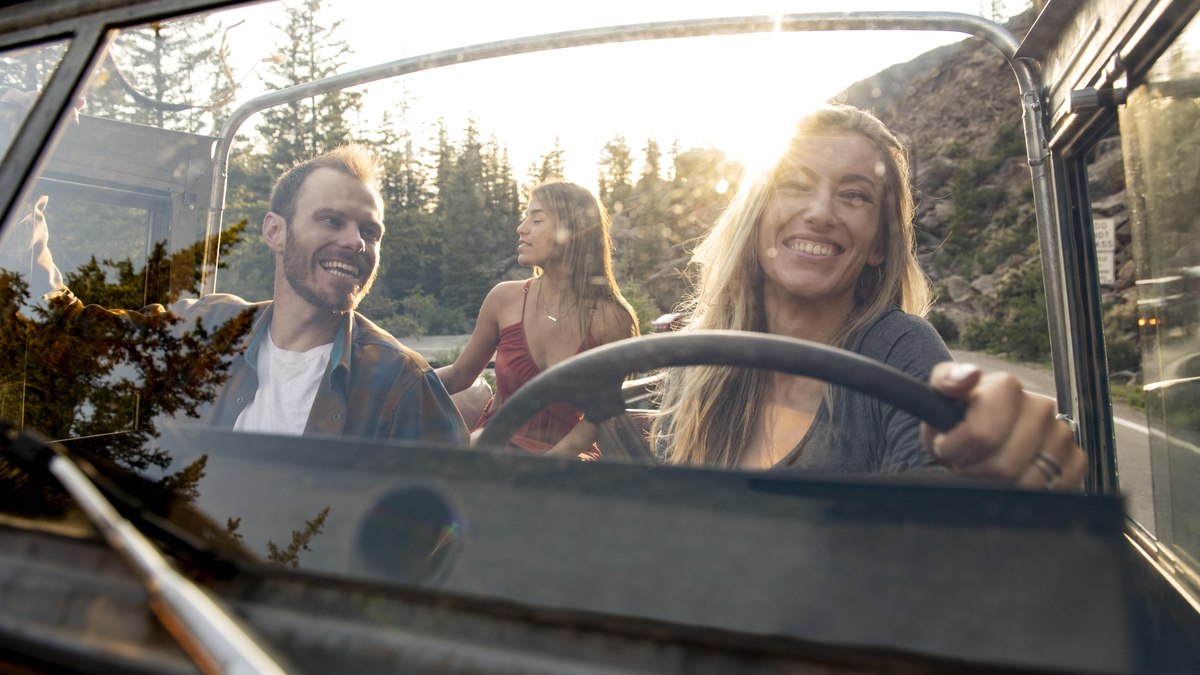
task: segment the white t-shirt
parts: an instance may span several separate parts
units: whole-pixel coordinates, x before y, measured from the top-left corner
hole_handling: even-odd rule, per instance
[[[329,362],[333,342],[304,352],[287,351],[275,345],[268,331],[260,345],[256,365],[259,384],[255,397],[239,415],[234,426],[235,430],[291,435],[299,435],[303,433],[322,378]]]

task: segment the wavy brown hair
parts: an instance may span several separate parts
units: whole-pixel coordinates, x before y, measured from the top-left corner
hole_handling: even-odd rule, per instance
[[[566,273],[568,291],[579,307],[577,315],[581,335],[586,339],[589,321],[587,308],[597,306],[600,300],[610,301],[627,315],[633,326],[631,336],[639,334],[637,315],[621,293],[614,276],[611,258],[610,216],[602,203],[586,188],[565,180],[551,180],[540,184],[531,191],[530,200],[537,199],[541,205],[554,219],[557,227],[556,240],[564,244],[561,256],[561,264]],[[543,270],[534,266],[534,276],[540,276]]]

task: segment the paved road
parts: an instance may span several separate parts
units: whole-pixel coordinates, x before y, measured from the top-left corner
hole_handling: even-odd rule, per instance
[[[1149,438],[1145,414],[1123,404],[1116,404],[1114,410],[1119,480],[1129,514],[1153,534],[1156,530],[1150,464]],[[953,350],[953,355],[957,360],[975,363],[987,370],[1006,370],[1020,378],[1027,391],[1053,399],[1055,395],[1053,375],[1049,367],[1037,364],[1013,363],[982,353]]]
[[[449,364],[441,362],[448,357],[455,355],[466,343],[470,337],[470,333],[463,335],[415,336],[408,336],[399,339],[404,345],[418,352],[435,368]]]

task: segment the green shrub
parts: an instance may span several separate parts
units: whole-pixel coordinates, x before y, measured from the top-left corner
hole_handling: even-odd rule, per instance
[[[944,146],[941,154],[946,157],[952,159],[962,159],[970,156],[971,152],[967,143],[963,140],[959,139],[955,139],[948,143]]]
[[[1144,412],[1146,409],[1145,392],[1141,383],[1119,383],[1110,381],[1110,398],[1115,402],[1122,402],[1137,410]]]
[[[926,318],[934,327],[945,342],[949,345],[953,345],[959,341],[960,336],[958,325],[944,313],[933,309]]]
[[[967,321],[961,333],[961,344],[966,350],[989,352],[995,351],[991,341],[990,327],[991,322],[985,319],[972,318]]]
[[[1141,366],[1141,357],[1139,348],[1134,342],[1122,336],[1109,336],[1106,340],[1105,348],[1107,353],[1108,372],[1117,372],[1126,371],[1139,374]]]
[[[651,332],[653,320],[663,313],[653,299],[637,282],[627,282],[621,286],[621,293],[629,303],[637,315],[640,333],[644,335]]]
[[[1018,121],[1012,121],[1005,124],[998,129],[996,138],[993,142],[992,151],[993,156],[1004,158],[1023,156],[1026,151],[1023,125]]]
[[[928,172],[925,177],[923,185],[919,186],[922,191],[929,192],[936,190],[944,186],[953,175],[955,171],[955,167],[951,164],[936,158],[932,167]]]
[[[440,350],[433,355],[432,361],[437,363],[442,366],[451,364],[455,362],[461,353],[465,345],[459,345],[452,348]]]
[[[414,336],[420,336],[424,334],[423,328],[416,319],[415,317],[408,315],[394,315],[375,321],[379,326],[390,333],[394,336],[400,338]]]
[[[987,309],[987,317],[970,320],[961,333],[963,345],[968,349],[1008,355],[1022,360],[1044,362],[1049,360],[1049,337],[1044,293],[1039,259],[1035,259],[1001,281],[997,288],[997,294]]]

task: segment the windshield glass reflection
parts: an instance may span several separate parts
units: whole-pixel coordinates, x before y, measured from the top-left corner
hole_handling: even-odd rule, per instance
[[[314,451],[272,458],[321,465],[316,448],[361,443],[362,461],[385,461],[383,448],[416,440],[427,446],[466,446],[465,432],[480,415],[436,390],[436,378],[418,366],[397,375],[352,349],[359,334],[416,347],[430,337],[450,337],[449,347],[418,354],[436,367],[453,362],[492,287],[531,276],[518,248],[517,228],[527,213],[533,186],[562,175],[588,188],[612,218],[613,274],[645,334],[689,292],[689,255],[751,173],[773,159],[751,151],[817,101],[834,98],[877,108],[898,125],[908,90],[937,84],[926,62],[864,81],[889,63],[856,61],[846,72],[796,88],[762,63],[803,62],[844,36],[775,34],[604,46],[465,65],[297,100],[265,111],[237,132],[228,168],[212,165],[213,146],[232,110],[255,95],[364,65],[356,46],[370,44],[341,29],[334,11],[267,5],[124,30],[90,82],[82,120],[67,131],[1,243],[17,256],[4,265],[4,370],[0,413],[105,462],[140,473],[192,500],[267,561],[345,571],[346,531],[378,544],[386,514],[400,512],[423,537],[414,549],[384,551],[386,559],[423,559],[445,549],[459,528],[454,497],[398,483],[381,467],[375,482],[325,494],[319,472],[244,465],[228,449],[265,456],[310,441]],[[250,427],[249,440],[229,440],[241,417],[239,376],[255,369],[267,322],[276,347],[293,337],[259,302],[280,300],[281,279],[296,291],[286,301],[314,307],[338,294],[366,320],[315,345],[331,345],[302,416],[280,428]],[[354,205],[331,209],[362,243],[363,253],[331,255],[336,238],[319,229],[330,209],[299,210],[282,229],[273,223],[272,186],[291,166],[349,142],[367,144],[382,166],[377,179],[355,178],[347,189],[367,188]],[[918,189],[939,196],[998,171],[1015,151],[1011,124],[996,138],[972,139],[944,149],[930,127],[918,124],[901,132],[920,149],[912,174]],[[948,217],[932,197],[919,208],[931,227],[921,251],[930,255],[948,240],[960,253],[976,208],[995,209],[1001,190],[977,193]],[[1030,270],[1028,212],[1003,213],[1025,232],[983,247],[977,260],[931,265],[946,274],[971,275],[1002,260]],[[9,466],[12,510],[63,514],[63,498]],[[903,36],[896,52],[914,55],[958,36]],[[279,497],[279,513],[233,498],[259,489]],[[616,72],[631,72],[618,105],[598,85]],[[983,300],[947,304],[946,335],[957,330],[962,313]],[[1001,57],[971,49],[972,58],[988,62],[1006,87],[1012,84]],[[255,30],[279,32],[278,46],[252,48],[244,35]],[[200,315],[176,309],[222,304],[221,293],[247,301]],[[571,302],[548,302],[545,311],[554,322],[572,310]],[[318,36],[309,55],[284,38],[302,34]],[[430,389],[411,401],[401,376]],[[316,422],[312,401],[340,400]],[[341,191],[341,172],[312,174]],[[374,388],[337,389],[362,374]],[[228,185],[223,203],[208,203],[220,183]],[[450,100],[465,90],[487,105]],[[714,96],[714,82],[745,89]],[[982,166],[961,161],[973,152],[988,155]],[[360,559],[364,575],[387,565]],[[302,204],[316,183],[302,183]],[[50,253],[60,278],[41,259]],[[433,564],[416,575],[437,576]]]

